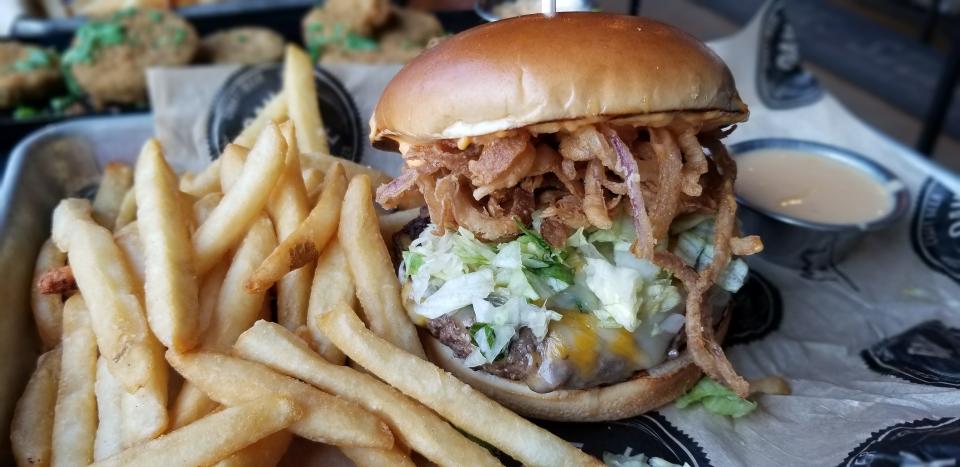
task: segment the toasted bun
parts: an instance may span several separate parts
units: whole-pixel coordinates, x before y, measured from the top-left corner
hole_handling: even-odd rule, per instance
[[[719,126],[747,119],[747,108],[739,98],[731,73],[722,60],[699,40],[671,26],[645,18],[601,13],[563,13],[551,18],[537,14],[499,21],[465,31],[428,50],[404,67],[385,89],[371,119],[371,140],[420,141],[478,136],[542,123],[585,119],[600,120],[679,112],[710,113],[710,121]]]
[[[560,390],[542,394],[530,390],[525,383],[511,380],[465,367],[447,346],[425,332],[421,332],[421,338],[429,359],[471,386],[522,415],[545,420],[564,421],[595,421],[614,420],[632,417],[660,407],[673,401],[694,386],[702,374],[686,351],[678,358],[669,360],[643,374],[639,373],[629,380],[618,384],[583,390]],[[729,310],[717,329],[718,339],[722,340],[726,332],[731,314]]]

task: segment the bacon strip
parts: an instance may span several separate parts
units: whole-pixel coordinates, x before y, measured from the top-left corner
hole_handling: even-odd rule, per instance
[[[523,154],[532,158],[532,154],[527,152],[530,147],[528,134],[524,132],[513,136],[495,140],[484,146],[478,159],[469,161],[467,165],[469,169],[471,181],[474,187],[479,187],[493,183],[502,177],[509,171],[516,171],[514,165]],[[531,159],[521,175],[525,175],[526,171],[533,165]]]
[[[531,144],[526,144],[521,147],[519,152],[510,154],[502,151],[491,157],[509,158],[509,164],[505,167],[498,167],[498,171],[492,181],[484,185],[477,185],[473,193],[474,199],[479,200],[497,190],[511,188],[515,186],[528,175],[536,160],[536,152]],[[484,158],[490,152],[485,149],[479,161],[470,163],[471,171],[477,178],[475,170],[484,165]],[[488,173],[484,173],[483,179],[489,179]]]
[[[400,176],[385,184],[379,186],[376,191],[376,200],[384,209],[393,209],[397,207],[399,202],[405,194],[414,189],[417,185],[417,181],[420,175],[417,171],[405,166]]]

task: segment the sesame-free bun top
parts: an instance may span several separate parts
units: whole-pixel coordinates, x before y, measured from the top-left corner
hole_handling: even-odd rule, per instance
[[[371,119],[371,141],[388,140],[418,142],[483,135],[550,122],[625,120],[643,121],[657,115],[681,113],[705,116],[715,127],[746,120],[747,108],[739,97],[731,73],[722,60],[701,41],[675,28],[647,18],[600,13],[561,13],[551,18],[538,14],[503,20],[474,28],[444,40],[406,65],[386,87]]]

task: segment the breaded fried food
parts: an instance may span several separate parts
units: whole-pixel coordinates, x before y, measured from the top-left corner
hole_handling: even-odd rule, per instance
[[[364,28],[357,26],[355,21],[333,12],[326,7],[314,8],[303,20],[303,34],[307,46],[315,60],[324,63],[358,62],[367,63],[404,63],[419,55],[427,46],[430,41],[444,34],[442,26],[433,14],[406,8],[390,7],[388,20],[373,31],[367,32]]]
[[[16,42],[0,42],[0,108],[9,108],[25,103],[43,100],[62,86],[62,78],[59,68],[59,56],[53,51],[32,45]]]
[[[201,43],[200,54],[203,60],[215,63],[253,64],[279,62],[283,55],[284,40],[282,36],[269,28],[246,26],[218,31],[203,38]]]
[[[154,66],[175,66],[187,64],[194,58],[198,47],[197,33],[191,25],[181,18],[167,11],[155,10],[125,9],[105,18],[91,20],[78,29],[71,46],[64,55],[63,62],[69,86],[88,95],[93,106],[101,106],[106,103],[130,104],[143,103],[146,99],[146,68]]]
[[[322,10],[329,18],[333,18],[335,23],[341,23],[348,30],[363,36],[369,36],[387,22],[392,11],[389,0],[327,0],[322,6],[313,10]]]

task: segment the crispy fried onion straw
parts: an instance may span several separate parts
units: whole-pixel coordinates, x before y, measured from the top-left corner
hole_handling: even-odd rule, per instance
[[[637,234],[637,238],[631,246],[631,250],[638,258],[652,259],[653,251],[656,241],[645,204],[640,184],[641,180],[637,163],[625,144],[612,129],[604,127],[604,134],[610,139],[617,154],[619,168],[626,177],[625,182],[631,207],[631,213]]]
[[[683,281],[688,293],[686,307],[686,332],[687,345],[694,361],[706,374],[735,391],[741,397],[746,397],[749,393],[749,383],[737,374],[717,341],[710,317],[703,313],[703,298],[720,273],[729,263],[731,255],[731,240],[735,228],[736,214],[736,204],[733,191],[733,186],[736,175],[736,167],[723,145],[717,140],[713,139],[705,142],[721,171],[722,181],[717,194],[719,201],[715,224],[714,245],[714,254],[712,262],[700,272],[696,282],[690,283],[679,277]]]

